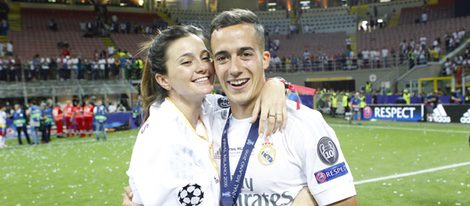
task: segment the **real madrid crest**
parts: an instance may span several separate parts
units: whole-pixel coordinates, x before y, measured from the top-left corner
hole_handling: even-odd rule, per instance
[[[272,143],[268,142],[264,142],[263,144],[262,142],[262,147],[259,152],[258,156],[260,163],[261,163],[266,166],[272,165],[275,160],[276,155],[276,151]]]

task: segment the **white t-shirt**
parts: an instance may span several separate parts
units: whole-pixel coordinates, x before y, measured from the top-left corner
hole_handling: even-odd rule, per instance
[[[342,152],[337,138],[334,131],[327,124],[320,113],[303,106],[300,110],[296,110],[296,104],[288,100],[288,115],[287,126],[284,132],[274,134],[270,139],[276,154],[271,156],[275,160],[269,165],[262,164],[267,161],[260,152],[265,138],[259,138],[251,154],[241,192],[237,202],[239,206],[251,205],[256,203],[258,205],[291,205],[294,199],[303,187],[308,186],[311,193],[319,205],[326,205],[354,196],[356,193],[351,172]],[[228,131],[228,141],[230,149],[230,170],[232,176],[237,164],[251,126],[249,119],[237,120],[230,116],[230,127]],[[220,120],[213,121],[212,130],[214,137],[221,137],[225,123],[224,118],[228,118],[227,111],[213,116]],[[214,138],[214,146],[216,150],[215,159],[220,165],[220,152],[221,138]]]
[[[161,105],[153,104],[150,109],[150,117],[140,129],[133,151],[129,169],[127,173],[129,176],[129,183],[134,194],[132,201],[146,206],[177,205],[184,205],[181,203],[193,203],[193,205],[208,206],[217,206],[219,203],[220,188],[219,183],[218,173],[215,162],[209,158],[214,154],[211,148],[212,142],[210,133],[206,132],[203,125],[200,120],[196,129],[191,126],[185,117],[168,98]]]

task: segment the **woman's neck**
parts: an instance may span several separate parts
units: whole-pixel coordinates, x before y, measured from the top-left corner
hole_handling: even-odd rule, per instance
[[[201,108],[202,100],[204,99],[196,100],[189,100],[178,95],[170,95],[169,98],[172,102],[180,111],[185,117],[194,129],[195,127],[196,129],[197,122],[199,118],[201,112]]]

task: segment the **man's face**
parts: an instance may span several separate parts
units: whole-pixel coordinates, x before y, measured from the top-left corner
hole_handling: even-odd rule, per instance
[[[214,56],[214,64],[217,76],[224,91],[232,103],[241,106],[247,106],[254,101],[260,92],[264,84],[265,80],[264,70],[268,68],[269,64],[270,54],[262,48],[253,25],[249,24],[238,24],[214,31],[211,36],[211,45]]]

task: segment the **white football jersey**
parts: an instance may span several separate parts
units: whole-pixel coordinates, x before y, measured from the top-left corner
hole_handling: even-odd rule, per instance
[[[261,137],[256,143],[251,155],[242,185],[242,189],[237,202],[238,206],[253,205],[291,205],[294,199],[303,187],[307,186],[316,201],[319,205],[327,205],[355,195],[356,193],[351,172],[341,150],[339,142],[333,130],[325,121],[319,112],[303,106],[300,110],[296,110],[296,104],[288,100],[288,116],[286,129],[271,136],[269,140],[272,145],[263,145],[265,138]],[[248,119],[238,120],[229,116],[231,121],[228,136],[231,175],[233,175],[248,134],[251,124]],[[228,115],[228,109],[220,109],[215,111],[212,129],[214,140],[215,156],[216,162],[220,165],[220,154],[221,138],[226,119]]]
[[[143,204],[147,206],[176,205],[191,205],[214,206],[219,204],[220,187],[217,168],[213,160],[213,150],[210,149],[212,142],[211,137],[205,131],[203,124],[199,121],[198,125],[195,130],[184,116],[170,100],[166,99],[161,105],[153,104],[150,109],[150,117],[140,129],[133,151],[129,169],[127,173],[129,177],[129,183],[134,195],[132,200],[134,203]],[[205,135],[208,138],[201,138]],[[203,112],[207,114],[204,109]]]

